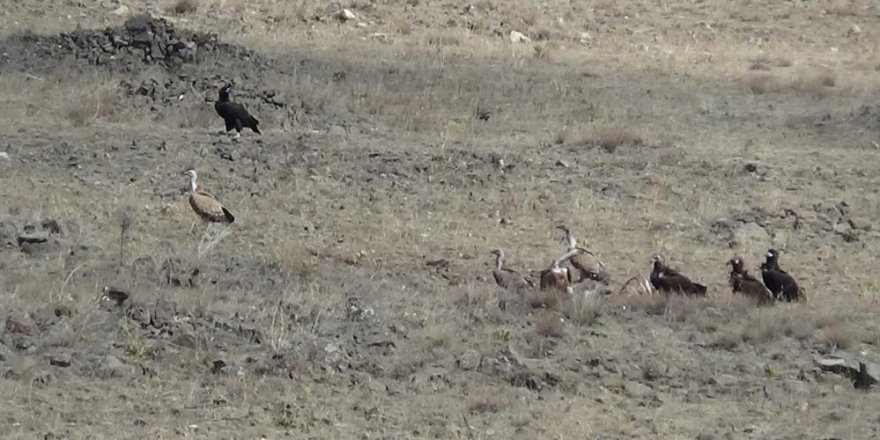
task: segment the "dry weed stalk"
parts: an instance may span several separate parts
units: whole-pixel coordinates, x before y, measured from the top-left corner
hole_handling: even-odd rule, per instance
[[[130,231],[134,222],[134,209],[129,206],[121,208],[117,215],[118,224],[120,229],[119,244],[119,263],[117,269],[117,274],[121,268],[125,268],[125,251],[126,245],[129,239]]]

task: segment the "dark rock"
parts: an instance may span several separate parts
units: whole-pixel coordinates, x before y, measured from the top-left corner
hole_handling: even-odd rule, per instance
[[[72,361],[70,356],[65,354],[60,354],[58,355],[54,355],[49,357],[49,361],[50,365],[56,366],[64,368],[71,366]]]
[[[53,219],[46,219],[41,222],[41,228],[50,234],[54,234],[63,235],[63,229],[61,225],[57,220]]]
[[[841,358],[815,358],[814,363],[823,370],[832,372],[843,376],[849,378],[857,389],[867,389],[880,381],[880,366],[873,364],[868,364],[864,362]]]
[[[23,315],[18,315],[12,314],[7,317],[5,325],[6,331],[13,334],[17,334],[32,335],[34,324],[32,320],[28,317]]]
[[[26,254],[33,257],[39,257],[57,253],[61,247],[60,241],[45,234],[24,234],[18,236],[17,241],[18,246],[21,251]]]

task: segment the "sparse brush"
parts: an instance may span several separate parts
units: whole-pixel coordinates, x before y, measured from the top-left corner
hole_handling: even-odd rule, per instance
[[[668,295],[656,294],[646,294],[642,295],[635,294],[631,295],[621,295],[617,298],[613,302],[630,311],[642,312],[650,315],[663,315],[666,311],[667,306],[669,299]]]
[[[845,350],[853,346],[856,338],[855,337],[852,330],[842,325],[835,325],[823,329],[820,333],[820,342],[826,345],[830,352],[838,349]]]
[[[117,219],[120,230],[119,241],[119,263],[117,271],[120,269],[125,267],[125,262],[126,252],[125,254],[126,245],[129,239],[131,229],[134,223],[135,215],[135,211],[133,207],[127,206],[120,209],[117,214]]]
[[[676,295],[671,295],[664,310],[664,317],[669,322],[684,322],[689,320],[693,317],[698,315],[705,310],[709,303],[706,298],[692,297],[687,297]]]
[[[824,93],[826,88],[834,87],[836,84],[835,76],[831,73],[823,72],[801,72],[792,78],[783,77],[770,73],[765,73],[748,76],[744,81],[747,88],[754,94],[781,93],[787,92],[818,94]]]
[[[199,7],[199,0],[177,0],[169,8],[170,12],[175,14],[182,15],[196,12]]]
[[[494,390],[487,390],[470,396],[467,400],[467,407],[469,412],[478,414],[497,413],[503,410],[508,406],[506,397],[505,398]]]
[[[568,315],[573,322],[581,326],[591,326],[601,317],[604,309],[605,298],[602,294],[593,292],[587,295],[574,295],[569,302],[571,305],[571,309]]]
[[[547,311],[542,311],[537,317],[535,321],[535,330],[538,335],[545,337],[551,337],[558,338],[565,335],[565,322],[562,316],[558,313],[549,310]]]
[[[87,126],[101,118],[112,114],[117,95],[117,86],[106,84],[102,86],[89,88],[83,95],[77,96],[72,99],[65,101],[67,104],[65,114],[66,118],[76,127]]]

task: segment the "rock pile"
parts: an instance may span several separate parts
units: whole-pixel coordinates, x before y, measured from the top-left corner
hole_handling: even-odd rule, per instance
[[[48,36],[29,34],[13,36],[0,43],[3,54],[0,64],[19,69],[37,70],[57,68],[60,62],[67,60],[94,66],[106,66],[114,70],[134,72],[142,69],[146,65],[156,65],[175,70],[185,64],[193,64],[205,59],[223,59],[228,62],[244,61],[258,68],[266,68],[270,62],[251,50],[238,46],[219,42],[215,34],[176,28],[165,19],[152,17],[148,12],[128,19],[122,26],[97,30],[87,30],[79,29],[72,32]]]

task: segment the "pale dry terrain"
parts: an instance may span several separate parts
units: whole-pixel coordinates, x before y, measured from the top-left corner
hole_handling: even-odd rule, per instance
[[[0,437],[16,439],[193,438],[533,438],[866,439],[880,435],[878,386],[858,391],[847,377],[817,367],[814,359],[832,356],[880,364],[878,183],[880,139],[880,8],[872,1],[749,2],[695,1],[354,1],[349,3],[210,0],[117,3],[82,0],[42,3],[21,0],[4,6],[0,31],[0,152],[0,272]],[[503,248],[509,264],[525,272],[545,268],[565,250],[555,225],[565,223],[609,266],[613,294],[535,309],[537,293],[502,292],[492,280],[490,249]],[[753,274],[770,246],[782,250],[781,264],[801,282],[810,301],[760,309],[729,291],[725,261],[741,254]],[[202,230],[187,203],[185,169],[197,168],[202,183],[237,215],[232,233],[202,258],[196,254]],[[706,300],[615,293],[634,274],[648,275],[656,251],[710,290]],[[262,136],[246,131],[238,141],[226,138],[212,104],[220,85],[234,80],[236,96],[261,120]],[[132,293],[121,307],[97,300],[104,284]],[[355,14],[347,22],[334,17],[341,6]],[[522,32],[530,42],[510,43],[510,31]],[[127,21],[147,10],[155,20]]]

